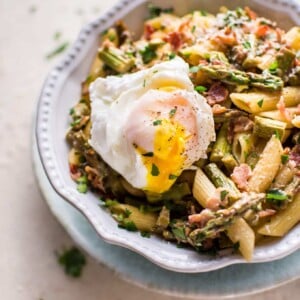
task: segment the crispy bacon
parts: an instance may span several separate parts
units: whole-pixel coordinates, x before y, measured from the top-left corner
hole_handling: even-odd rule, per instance
[[[213,217],[211,210],[207,209],[205,209],[201,211],[201,213],[190,215],[189,214],[188,219],[189,223],[196,223],[201,227],[205,226],[208,221]]]
[[[151,35],[155,32],[155,30],[153,26],[149,24],[145,24],[144,31],[144,35],[146,40],[150,40],[151,39]]]
[[[217,82],[212,85],[206,94],[206,98],[208,102],[209,105],[215,105],[215,104],[224,102],[227,98],[229,94],[229,92],[227,88],[220,82]]]
[[[262,25],[258,26],[258,27],[255,33],[257,37],[261,38],[265,37],[267,33],[270,29],[271,28],[267,25]]]
[[[245,7],[244,9],[247,14],[251,20],[255,20],[257,17],[256,13],[248,7]]]
[[[292,117],[290,113],[286,108],[284,100],[285,99],[281,96],[279,101],[276,106],[280,113],[286,120],[287,121],[291,121],[292,119]]]
[[[254,125],[252,120],[245,116],[241,116],[239,117],[234,119],[233,124],[233,132],[236,133],[243,132],[247,131],[252,130]]]
[[[74,181],[77,181],[81,176],[81,172],[79,171],[77,166],[73,164],[69,164],[69,168],[71,177]]]
[[[239,166],[235,167],[232,174],[231,173],[231,178],[237,185],[237,186],[240,190],[247,191],[248,187],[248,180],[251,176],[252,172],[250,167],[246,164],[242,164]]]
[[[178,50],[181,46],[183,43],[183,35],[179,32],[174,32],[176,31],[169,33],[165,38],[164,40],[169,43],[170,43],[173,49],[174,50]]]
[[[260,218],[262,218],[274,215],[276,212],[276,210],[270,209],[265,209],[265,210],[258,212],[259,219]]]
[[[297,167],[300,166],[300,145],[296,145],[295,148],[294,146],[290,153],[289,158],[290,161],[294,161]]]

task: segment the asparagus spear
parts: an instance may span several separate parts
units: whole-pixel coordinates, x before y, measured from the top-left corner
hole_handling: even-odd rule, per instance
[[[270,139],[273,134],[275,134],[282,140],[284,136],[286,127],[286,123],[281,121],[255,116],[253,133],[257,136],[267,139]]]
[[[210,78],[215,80],[219,80],[230,85],[247,85],[259,88],[262,88],[270,90],[277,90],[282,89],[283,85],[282,79],[278,77],[267,73],[265,74],[258,74],[249,72],[245,72],[227,67],[223,65],[222,66],[218,65],[207,65],[203,66],[199,66],[199,70],[203,72]]]
[[[241,195],[240,191],[237,188],[233,181],[226,176],[218,167],[215,163],[210,163],[205,167],[205,171],[208,177],[209,177],[216,187],[222,187],[226,190],[228,191],[230,199],[235,200],[239,199]]]
[[[254,208],[258,208],[259,204],[265,199],[265,194],[261,193],[260,194],[252,193],[243,193],[241,199],[234,203],[231,207],[224,209],[219,210],[215,212],[212,212],[213,218],[209,220],[205,226],[194,230],[189,234],[188,239],[191,245],[197,247],[201,246],[204,240],[210,238],[216,238],[217,234],[226,230],[228,226],[232,223],[234,219],[243,215],[247,211]]]
[[[118,72],[119,73],[126,73],[134,64],[135,63],[133,58],[128,56],[121,50],[117,48],[113,47],[106,47],[101,49],[100,49],[98,53],[100,59],[102,59],[104,63],[114,70]]]

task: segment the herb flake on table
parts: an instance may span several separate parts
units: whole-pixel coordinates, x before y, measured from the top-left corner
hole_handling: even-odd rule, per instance
[[[65,51],[69,45],[69,42],[64,42],[61,44],[56,48],[52,51],[46,55],[46,59],[51,59],[56,56]]]
[[[69,249],[65,250],[61,253],[57,253],[58,263],[65,268],[64,269],[64,270],[66,274],[72,277],[76,278],[81,276],[82,270],[83,268],[86,264],[86,259],[82,252],[76,247],[74,246]]]

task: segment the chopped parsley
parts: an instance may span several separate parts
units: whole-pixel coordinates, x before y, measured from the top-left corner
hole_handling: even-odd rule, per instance
[[[162,120],[155,120],[153,123],[154,126],[161,125],[162,124]]]
[[[278,130],[274,130],[276,131],[274,132],[275,136],[277,139],[281,140],[281,136]]]
[[[283,191],[279,189],[272,189],[268,191],[266,195],[266,199],[269,200],[278,200],[283,201],[288,199],[288,195]]]
[[[52,59],[52,58],[66,50],[69,45],[69,43],[68,42],[64,42],[55,49],[46,55],[47,60],[48,59]]]
[[[74,108],[71,108],[69,112],[69,115],[73,115],[75,111]]]
[[[206,11],[202,10],[200,10],[200,15],[203,16],[207,16],[208,14]]]
[[[88,188],[87,183],[87,177],[84,175],[77,179],[77,191],[81,193],[86,193]]]
[[[260,99],[257,103],[257,105],[261,108],[263,105],[264,99]]]
[[[200,86],[196,86],[195,89],[196,91],[202,93],[208,90],[207,89],[205,86],[198,85]]]
[[[108,200],[105,200],[105,205],[104,203],[105,207],[111,207],[115,205],[119,204],[119,202],[115,200],[110,199],[106,199]]]
[[[143,63],[147,64],[153,60],[153,59],[157,57],[157,55],[155,49],[149,45],[144,48],[144,49],[140,51],[140,53],[142,57]]]
[[[222,190],[220,194],[221,201],[225,200],[226,196],[230,193],[226,190]]]
[[[161,173],[160,172],[158,168],[155,164],[152,164],[151,175],[153,176],[157,176]]]
[[[142,156],[147,157],[153,157],[154,155],[154,153],[152,152],[149,152],[142,154]]]
[[[172,232],[174,235],[176,239],[180,240],[184,240],[186,239],[185,228],[183,227],[179,227],[175,228],[172,228]]]
[[[281,160],[282,164],[286,164],[287,163],[289,159],[289,155],[285,154],[284,154],[282,155],[281,156]]]
[[[58,31],[54,33],[53,39],[55,40],[59,40],[61,38],[62,34],[62,33]]]
[[[175,108],[170,110],[169,115],[171,119],[175,114],[177,110],[177,107],[175,107]]]
[[[269,67],[269,71],[272,73],[276,72],[278,68],[278,61],[276,60],[274,61],[273,61]]]
[[[169,60],[171,60],[175,58],[176,56],[176,54],[175,53],[171,53],[170,55],[169,53]]]
[[[122,222],[118,224],[118,227],[121,228],[125,229],[129,231],[136,231],[138,230],[134,222],[132,221],[127,220],[123,220]]]
[[[140,233],[142,237],[148,238],[152,237],[151,236],[150,232],[142,231],[140,232],[142,233]]]
[[[151,4],[148,7],[149,12],[149,16],[150,18],[154,18],[160,16],[162,12],[163,13],[171,13],[175,10],[172,8],[161,8],[157,6],[155,6]]]
[[[249,41],[246,41],[242,44],[245,49],[251,49],[251,45]]]
[[[173,180],[177,178],[179,176],[177,176],[173,174],[169,174],[169,178],[168,176],[169,180]]]
[[[73,277],[78,277],[81,275],[82,269],[85,265],[86,261],[85,257],[79,249],[73,246],[73,247],[68,250],[66,250],[62,253],[61,254],[57,254],[59,264],[63,266],[66,274]]]
[[[194,33],[196,29],[196,26],[194,24],[191,30],[192,33]]]
[[[199,70],[199,66],[192,66],[194,67],[190,67],[190,70],[189,68],[190,73],[197,73]]]
[[[124,212],[124,217],[127,218],[131,215],[132,212],[128,209],[126,208]]]

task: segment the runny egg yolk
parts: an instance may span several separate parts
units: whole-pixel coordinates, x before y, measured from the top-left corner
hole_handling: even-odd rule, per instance
[[[147,170],[147,184],[145,189],[155,193],[161,193],[168,190],[182,171],[183,166],[186,159],[184,152],[185,152],[185,146],[186,142],[189,137],[184,127],[179,123],[171,119],[158,119],[153,122],[153,124],[156,128],[155,132],[153,152],[146,152],[141,149],[138,150],[142,158],[143,163]]]

